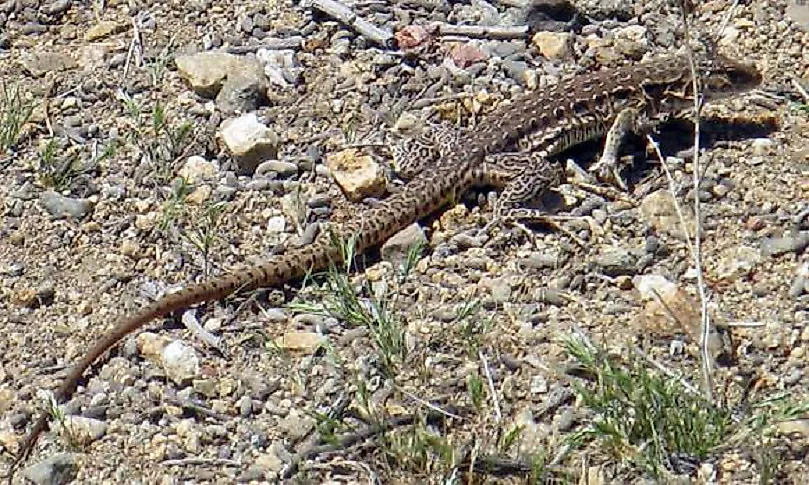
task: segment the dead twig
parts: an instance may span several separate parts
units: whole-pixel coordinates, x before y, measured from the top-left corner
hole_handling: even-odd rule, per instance
[[[128,77],[130,66],[134,56],[135,59],[138,67],[142,65],[143,43],[139,27],[141,23],[141,14],[139,13],[136,17],[132,19],[133,31],[133,35],[129,47],[121,79],[122,83]]]
[[[800,82],[794,77],[790,77],[790,80],[793,86],[803,99],[805,103],[809,103],[809,94]]]
[[[439,35],[444,36],[460,36],[472,38],[480,38],[496,40],[501,40],[522,39],[528,37],[529,29],[528,25],[518,26],[493,26],[471,25],[460,25],[439,23],[434,25]]]
[[[701,204],[699,190],[701,175],[699,154],[700,138],[700,113],[702,105],[700,82],[691,44],[691,38],[687,10],[684,4],[684,0],[681,0],[680,5],[684,30],[686,50],[692,77],[692,89],[694,100],[694,120],[693,169],[693,199],[695,224],[694,233],[694,240],[691,252],[697,278],[697,289],[700,301],[701,315],[701,335],[700,342],[705,398],[713,404],[713,392],[712,373],[713,361],[710,351],[709,345],[711,329],[708,308],[708,300],[701,260],[701,239],[702,235],[701,212]]]
[[[734,0],[734,1],[730,8],[727,9],[727,12],[721,23],[714,36],[715,39],[719,39],[724,32],[725,29],[730,20],[735,14],[739,4],[739,0]]]
[[[176,459],[172,459],[161,462],[161,465],[166,466],[182,466],[205,465],[228,466],[239,467],[243,466],[241,462],[233,460],[218,458],[212,458],[190,457],[192,458]]]
[[[435,412],[445,415],[446,417],[458,419],[464,419],[460,416],[444,410],[441,408],[427,401],[422,399],[403,389],[399,388],[399,391],[409,398],[415,401],[419,404]]]
[[[355,30],[356,32],[377,44],[387,48],[391,48],[393,43],[393,34],[376,26],[362,18],[349,7],[335,0],[313,0],[312,7],[341,22]]]
[[[187,310],[182,315],[181,320],[185,327],[193,333],[200,340],[209,346],[214,348],[223,355],[227,355],[222,338],[212,334],[203,328],[195,316],[195,310]]]
[[[496,422],[500,422],[502,420],[502,416],[496,390],[493,381],[491,373],[489,369],[488,363],[482,351],[479,351],[479,357],[482,363],[485,375],[486,375],[489,388],[495,412],[495,418]]]
[[[700,346],[703,353],[703,379],[706,379],[706,365],[705,358],[711,359],[708,351],[708,337],[706,336],[707,302],[707,297],[704,288],[704,281],[702,277],[701,265],[699,252],[695,250],[696,245],[700,240],[692,240],[690,232],[681,207],[676,197],[676,184],[661,152],[658,143],[653,139],[651,135],[647,135],[647,139],[650,145],[653,149],[660,162],[667,179],[669,190],[679,222],[682,227],[687,246],[691,254],[692,260],[697,267],[697,283],[698,287],[702,287],[702,292],[698,289],[701,305],[701,315]],[[708,371],[706,385],[710,384],[710,371]],[[698,218],[694,225],[700,226]],[[712,392],[708,391],[707,396],[712,397]],[[709,336],[710,327],[707,327]],[[707,364],[710,365],[710,359]],[[694,169],[696,173],[696,165]]]
[[[243,46],[232,46],[227,48],[226,51],[231,54],[238,55],[242,55],[255,52],[261,49],[270,50],[298,50],[302,48],[304,40],[302,36],[294,36],[286,38],[275,38],[263,39],[260,43]]]

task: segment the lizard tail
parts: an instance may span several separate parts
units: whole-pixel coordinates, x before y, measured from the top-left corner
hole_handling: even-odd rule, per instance
[[[332,260],[336,264],[342,260],[342,252],[325,238],[310,245],[291,251],[276,258],[205,282],[191,285],[177,292],[165,296],[147,306],[122,322],[95,344],[71,370],[55,393],[56,402],[63,402],[70,399],[85,371],[101,356],[125,337],[134,332],[152,320],[178,310],[186,308],[203,302],[219,300],[237,292],[254,290],[259,288],[279,285],[303,277],[308,271],[324,269]],[[43,412],[38,418],[33,427],[24,439],[11,470],[28,457],[39,436],[48,427],[49,413]]]

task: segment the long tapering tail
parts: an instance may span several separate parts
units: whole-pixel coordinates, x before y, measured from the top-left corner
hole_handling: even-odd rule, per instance
[[[63,402],[70,399],[85,371],[108,350],[112,348],[125,337],[156,318],[203,302],[220,300],[234,293],[279,285],[303,277],[307,272],[323,269],[332,261],[338,264],[342,259],[342,252],[325,237],[310,245],[293,250],[272,260],[253,266],[204,282],[191,285],[177,292],[164,296],[136,313],[122,322],[95,344],[71,370],[55,393],[56,402]],[[22,443],[11,472],[29,455],[36,443],[39,436],[48,426],[49,416],[48,412],[43,412],[38,418],[33,427]]]

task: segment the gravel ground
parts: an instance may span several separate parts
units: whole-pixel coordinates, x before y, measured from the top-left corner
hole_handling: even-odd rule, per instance
[[[576,73],[633,62],[675,50],[684,43],[679,11],[662,2],[622,1],[539,2],[531,8],[503,3],[363,2],[350,7],[380,33],[356,21],[340,22],[322,11],[325,6],[246,1],[223,5],[211,1],[136,3],[15,0],[0,3],[0,77],[8,97],[15,88],[36,104],[13,149],[0,156],[0,441],[2,473],[42,404],[41,390],[55,388],[71,364],[120,319],[167,291],[307,242],[319,223],[353,216],[395,187],[384,135],[431,115],[468,126],[502,100],[526,89],[539,89]],[[637,140],[627,148],[629,200],[612,200],[566,186],[549,202],[567,233],[533,226],[530,235],[513,227],[482,235],[494,195],[481,190],[363,259],[348,280],[361,305],[382,301],[387,328],[314,311],[337,293],[324,277],[210,304],[128,338],[97,366],[62,410],[67,431],[46,433],[14,482],[48,483],[190,483],[278,482],[291,475],[302,483],[524,482],[533,459],[559,457],[540,478],[582,483],[645,482],[804,483],[809,420],[783,422],[754,445],[733,443],[700,459],[670,455],[663,476],[652,477],[604,446],[585,446],[563,454],[565,441],[593,424],[593,411],[575,388],[564,338],[576,334],[604,348],[616,362],[647,359],[697,385],[700,376],[696,275],[657,155]],[[807,401],[805,368],[809,313],[809,153],[806,149],[809,118],[799,84],[809,77],[809,36],[800,25],[806,12],[785,2],[753,2],[733,8],[728,0],[701,1],[693,17],[692,35],[714,32],[726,21],[719,50],[756,65],[764,75],[763,89],[707,108],[703,127],[702,254],[718,361],[712,375],[718,403],[744,415],[743,396],[753,403],[785,394],[797,405]],[[693,220],[691,125],[677,122],[656,134],[687,220]],[[262,134],[254,156],[237,156],[228,141],[231,118]],[[329,175],[341,158],[377,175],[361,179],[356,197]],[[359,439],[309,457],[331,423],[337,436],[356,434]],[[425,248],[403,276],[403,250],[420,240]],[[569,156],[585,166],[597,157],[598,146],[576,150]],[[395,432],[360,434],[378,419],[395,426]],[[646,288],[665,293],[666,311]],[[487,472],[470,464],[472,456],[492,466]],[[219,72],[230,74],[224,85],[209,80]],[[191,319],[203,327],[193,332],[182,324]]]

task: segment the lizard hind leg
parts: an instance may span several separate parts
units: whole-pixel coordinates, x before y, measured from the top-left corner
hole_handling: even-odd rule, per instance
[[[628,186],[619,173],[626,167],[621,165],[618,154],[628,135],[632,133],[642,136],[652,132],[656,126],[665,122],[667,118],[653,119],[647,118],[637,107],[629,107],[619,112],[606,134],[604,144],[604,149],[598,161],[590,167],[589,171],[595,173],[600,180],[616,186],[624,192],[628,192]]]
[[[520,222],[527,221],[546,224],[564,233],[570,234],[542,209],[526,208],[525,204],[536,199],[543,192],[556,187],[563,181],[564,171],[561,165],[551,162],[541,153],[503,153],[488,156],[480,168],[482,183],[504,188],[495,207],[493,218],[480,232],[488,233],[492,227],[506,224],[515,226],[533,237],[532,233]]]

